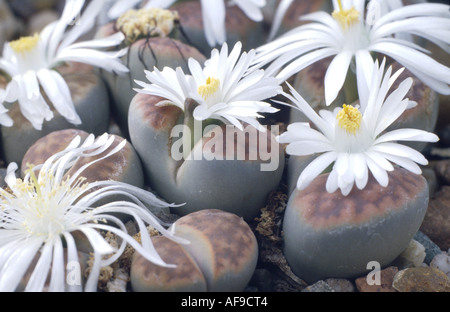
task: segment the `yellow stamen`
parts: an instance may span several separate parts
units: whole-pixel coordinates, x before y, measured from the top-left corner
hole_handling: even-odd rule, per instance
[[[198,92],[202,97],[205,100],[207,100],[210,96],[214,94],[219,90],[220,86],[220,81],[217,79],[212,77],[208,77],[206,81],[206,85],[199,86],[198,88]]]
[[[178,12],[157,8],[144,8],[139,10],[129,10],[119,17],[116,23],[116,27],[121,30],[130,42],[132,42],[141,37],[156,36],[165,37],[170,34],[179,20]]]
[[[332,17],[338,21],[343,29],[346,29],[356,22],[359,22],[359,17],[360,13],[353,7],[352,8],[348,10],[344,10],[342,5],[341,0],[338,0],[339,8],[338,12],[337,10],[332,13]]]
[[[340,110],[336,117],[338,124],[341,128],[345,130],[349,133],[354,134],[359,130],[361,124],[362,116],[362,115],[358,109],[350,105],[348,105],[344,104],[342,110]]]
[[[40,186],[38,182],[38,180],[33,169],[34,167],[34,165],[27,163],[27,167],[26,172],[30,174],[30,178],[33,185],[38,196],[39,197],[41,197],[41,191]]]
[[[22,37],[20,39],[13,41],[9,42],[11,48],[17,53],[22,53],[29,52],[35,48],[38,43],[40,39],[39,33],[38,35],[37,32],[34,36],[30,36]]]

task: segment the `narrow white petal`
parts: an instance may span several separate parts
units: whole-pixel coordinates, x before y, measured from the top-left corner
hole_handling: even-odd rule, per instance
[[[301,173],[297,181],[297,188],[301,190],[305,188],[319,175],[336,159],[337,155],[333,152],[328,152],[319,156],[312,161]]]
[[[401,128],[403,129],[398,129],[390,131],[380,136],[374,143],[375,145],[381,143],[393,141],[410,141],[431,142],[437,142],[439,139],[437,135],[433,133],[422,130],[417,129],[405,128]]]
[[[351,60],[353,56],[353,52],[348,50],[340,53],[335,56],[330,64],[327,69],[324,82],[325,90],[325,99],[326,105],[330,105],[336,98],[343,85],[345,81]]]
[[[51,243],[46,243],[41,250],[41,254],[38,261],[28,282],[26,286],[25,291],[36,292],[41,292],[44,287],[49,274],[51,262],[52,257],[53,247]]]

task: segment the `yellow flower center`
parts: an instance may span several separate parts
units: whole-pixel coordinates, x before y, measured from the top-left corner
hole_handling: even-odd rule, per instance
[[[157,8],[144,8],[139,10],[129,10],[120,16],[117,20],[116,27],[121,30],[130,42],[132,42],[141,37],[156,36],[165,37],[170,34],[179,20],[178,12]]]
[[[206,100],[218,91],[220,87],[220,80],[217,79],[212,77],[208,77],[206,81],[206,84],[198,87],[198,92],[202,97],[205,101]]]
[[[34,36],[30,36],[22,37],[17,40],[13,41],[9,43],[12,49],[17,53],[22,53],[29,52],[35,48],[38,43],[40,39],[39,33],[38,35],[37,32]]]
[[[354,134],[359,130],[361,124],[362,116],[362,115],[358,109],[350,105],[348,105],[344,104],[342,110],[340,110],[336,117],[338,124],[341,128],[345,130],[349,133]]]
[[[9,204],[19,209],[23,219],[21,225],[30,235],[50,238],[60,234],[65,230],[64,216],[66,211],[73,203],[73,201],[80,197],[88,186],[84,177],[80,177],[71,185],[69,185],[70,180],[69,176],[58,184],[55,184],[55,177],[52,172],[46,172],[40,173],[41,177],[41,182],[37,178],[32,165],[28,165],[26,172],[30,175],[28,180],[17,179],[13,191],[4,190],[0,188],[0,196],[6,199]],[[3,209],[3,204],[0,208]]]
[[[348,10],[344,10],[342,6],[341,0],[338,0],[339,8],[339,10],[337,10],[332,13],[332,17],[339,22],[341,26],[344,30],[349,28],[349,27],[355,23],[359,22],[359,17],[360,13],[353,7],[352,8]]]

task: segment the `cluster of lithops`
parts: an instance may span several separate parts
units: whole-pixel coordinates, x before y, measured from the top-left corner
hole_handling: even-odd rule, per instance
[[[450,94],[450,69],[442,63],[448,59],[450,12],[448,5],[408,2],[377,0],[300,1],[286,0],[236,0],[232,1],[160,0],[66,0],[64,7],[58,1],[0,0],[0,44],[4,45],[0,59],[0,148],[3,160],[10,166],[1,173],[7,186],[0,193],[0,290],[97,290],[101,267],[116,269],[118,263],[125,265],[115,279],[130,279],[126,291],[244,291],[257,267],[259,252],[257,239],[248,223],[260,217],[271,193],[286,183],[288,200],[281,221],[283,253],[294,275],[310,284],[326,278],[354,278],[366,275],[373,260],[385,268],[409,247],[424,219],[430,195],[429,186],[420,169],[429,163],[423,154],[428,144],[439,140],[435,133],[441,99]],[[62,272],[71,259],[79,259],[89,274],[81,276],[83,287],[64,284]],[[7,233],[16,226],[43,246],[29,245]],[[436,61],[433,54],[425,55],[430,42],[445,55]],[[52,10],[40,20],[31,21],[39,7]],[[128,243],[133,251],[133,257],[121,258]],[[11,261],[14,252],[26,254],[20,262]],[[19,27],[16,19],[30,21],[24,28]],[[16,225],[22,216],[26,221]]]
[[[176,264],[177,268],[164,268],[154,264],[142,257],[139,253],[135,253],[132,261],[130,273],[131,285],[134,291],[208,291],[214,292],[233,291],[243,291],[250,280],[256,267],[258,256],[258,245],[254,234],[246,222],[234,214],[219,210],[205,209],[182,217],[170,226],[176,236],[187,239],[190,243],[186,245],[181,245],[161,236],[153,236],[155,247],[166,262]]]

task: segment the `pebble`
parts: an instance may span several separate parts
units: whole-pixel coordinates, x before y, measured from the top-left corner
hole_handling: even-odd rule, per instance
[[[329,279],[325,279],[325,282],[332,288],[334,292],[355,292],[356,289],[354,285],[350,280],[341,278],[327,278]]]
[[[326,282],[324,280],[320,280],[315,283],[304,288],[301,292],[335,292],[331,286]]]
[[[415,268],[410,268],[403,270],[399,271],[394,277],[393,284],[392,283],[394,289],[400,292],[450,292],[450,279],[445,273],[438,269],[431,267],[419,267]]]
[[[424,264],[425,263],[429,265],[430,263],[436,255],[440,254],[442,251],[430,238],[421,231],[417,231],[417,232],[414,237],[414,241],[415,240],[424,246],[426,255],[424,260]]]
[[[359,292],[395,292],[395,290],[392,286],[394,277],[398,272],[398,268],[394,266],[390,266],[380,271],[379,279],[379,283],[374,283],[373,285],[369,285],[367,276],[360,277],[355,280],[356,286]]]
[[[438,245],[441,250],[448,250],[450,247],[450,186],[443,186],[430,201],[427,211],[422,224],[420,230],[429,237],[432,241]]]
[[[442,271],[443,272],[450,278],[450,257],[449,253],[445,252],[442,252],[434,257],[430,264],[430,267],[436,268]]]
[[[411,267],[418,267],[422,265],[426,256],[425,247],[414,239],[412,239],[407,248],[393,261],[392,265],[394,265],[400,269],[403,269]]]

